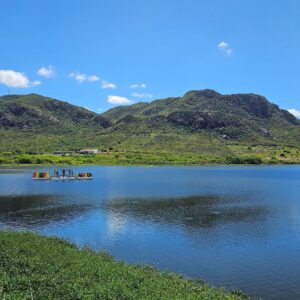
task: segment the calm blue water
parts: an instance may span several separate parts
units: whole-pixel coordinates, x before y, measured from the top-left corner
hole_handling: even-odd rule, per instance
[[[95,249],[108,251],[118,259],[130,262],[151,264],[162,270],[173,271],[196,278],[201,278],[217,286],[223,286],[228,289],[237,288],[256,296],[260,296],[266,299],[300,299],[300,166],[261,166],[253,167],[97,167],[75,168],[75,171],[90,171],[94,173],[95,179],[91,181],[53,182],[38,182],[30,180],[33,169],[0,169],[0,228],[26,229],[36,231],[43,234],[61,236],[81,246],[87,245]]]

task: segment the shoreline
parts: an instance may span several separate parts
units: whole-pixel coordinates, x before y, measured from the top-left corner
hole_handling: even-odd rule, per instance
[[[143,150],[111,151],[100,152],[96,154],[74,154],[70,155],[49,153],[43,152],[39,153],[21,152],[0,152],[0,167],[15,166],[30,166],[34,167],[53,166],[67,166],[71,165],[86,166],[94,165],[105,166],[199,166],[222,165],[273,165],[300,164],[300,152],[294,149],[286,150],[279,150],[275,153],[270,150],[264,152],[259,148],[252,152],[243,152],[235,151],[231,153],[205,152],[147,151]]]
[[[141,163],[137,164],[131,163],[132,164],[126,163],[127,164],[117,163],[112,164],[108,163],[95,163],[73,164],[64,164],[60,163],[54,164],[0,164],[0,168],[34,168],[42,167],[40,168],[49,167],[85,167],[89,166],[110,167],[178,167],[199,167],[222,166],[284,166],[291,165],[295,166],[300,165],[300,162],[282,162],[278,163],[267,163],[251,164],[243,163],[239,164],[219,163]]]
[[[80,298],[131,299],[179,299],[226,299],[230,300],[249,299],[249,296],[236,289],[229,291],[206,283],[202,280],[193,280],[175,273],[163,272],[149,265],[130,264],[122,261],[117,261],[109,254],[92,250],[88,248],[79,248],[74,244],[60,238],[43,236],[37,233],[0,230],[0,247],[1,251],[0,260],[0,278],[6,278],[0,284],[0,297],[43,299],[47,298],[56,299],[65,298],[69,299]]]
[[[37,165],[36,164],[30,165],[26,164],[22,165],[0,165],[0,169],[9,169],[14,168],[18,169],[43,168],[61,168],[66,167],[70,168],[91,167],[150,167],[148,168],[155,167],[233,167],[237,166],[244,167],[255,167],[262,166],[260,167],[275,166],[295,166],[300,165],[300,163],[296,163],[268,164],[69,164],[71,165],[61,164],[50,165],[45,164]]]

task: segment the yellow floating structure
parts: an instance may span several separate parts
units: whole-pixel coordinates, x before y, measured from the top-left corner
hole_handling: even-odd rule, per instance
[[[49,172],[34,172],[32,176],[32,179],[35,180],[89,180],[93,179],[93,174],[89,172],[90,173],[77,173],[75,176],[71,169],[67,170],[63,169],[61,173],[57,170],[54,170],[54,176],[50,176]]]
[[[48,180],[50,179],[50,175],[49,172],[34,172],[33,175],[32,179],[33,178],[35,180]]]

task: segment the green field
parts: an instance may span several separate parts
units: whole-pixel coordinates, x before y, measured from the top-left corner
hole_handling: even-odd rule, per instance
[[[222,289],[213,288],[200,280],[194,281],[173,273],[163,273],[149,266],[130,265],[123,262],[118,262],[106,253],[98,253],[88,249],[79,250],[76,246],[57,238],[49,238],[30,233],[2,232],[0,234],[0,299],[119,299],[223,299],[248,299],[239,291],[228,292]]]

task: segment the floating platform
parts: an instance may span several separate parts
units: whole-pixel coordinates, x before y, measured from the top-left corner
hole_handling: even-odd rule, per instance
[[[49,180],[75,180],[77,179],[76,176],[63,176],[55,177],[57,176],[53,176],[49,178],[51,179]]]
[[[40,181],[51,180],[57,181],[76,180],[91,180],[94,178],[92,177],[67,177],[69,176],[61,177],[63,176],[59,177],[56,177],[52,176],[54,177],[44,178],[36,178],[34,177],[31,179]]]
[[[93,177],[92,173],[77,173],[75,176],[72,170],[68,170],[68,172],[66,172],[66,170],[62,170],[62,174],[59,173],[59,171],[54,170],[54,176],[50,176],[49,172],[34,172],[32,178],[34,180],[43,181],[48,180],[61,181],[80,180],[91,180],[94,178]]]

